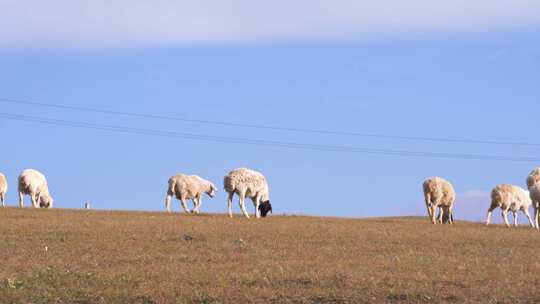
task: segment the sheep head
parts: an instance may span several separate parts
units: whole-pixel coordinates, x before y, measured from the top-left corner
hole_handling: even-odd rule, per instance
[[[269,212],[273,213],[272,212],[272,208],[271,204],[269,200],[262,202],[259,206],[259,210],[262,217],[266,217]]]
[[[40,208],[52,208],[53,204],[53,198],[49,195],[43,195],[45,196],[41,196],[40,199],[39,204]]]
[[[211,183],[209,183],[209,189],[206,193],[209,197],[213,198],[216,194],[217,192],[217,188]]]

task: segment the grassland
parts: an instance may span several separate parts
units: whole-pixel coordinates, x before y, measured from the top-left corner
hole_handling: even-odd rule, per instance
[[[458,222],[452,226],[431,225],[426,218],[347,219],[284,216],[272,216],[262,220],[230,219],[223,215],[190,216],[164,213],[61,210],[39,210],[7,208],[0,211],[0,303],[540,303],[540,233],[527,228],[507,229],[500,226],[485,227],[481,224]]]

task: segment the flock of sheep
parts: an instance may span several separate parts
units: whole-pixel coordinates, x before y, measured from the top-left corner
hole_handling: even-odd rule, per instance
[[[52,208],[53,203],[53,199],[49,192],[48,185],[45,176],[37,170],[31,169],[27,169],[22,172],[18,178],[19,206],[24,208],[24,195],[29,195],[31,198],[32,204],[34,208]],[[8,185],[5,175],[0,173],[0,200],[4,208],[5,206],[5,196],[8,189]]]
[[[531,226],[536,229],[540,229],[540,167],[533,170],[528,176],[526,180],[528,191],[518,186],[506,184],[497,185],[491,192],[491,203],[487,213],[486,225],[490,224],[493,210],[501,207],[503,219],[507,227],[511,227],[508,218],[508,212],[511,211],[514,219],[514,226],[517,226],[518,211],[522,211],[527,217]],[[453,223],[453,209],[456,196],[455,191],[450,182],[440,177],[433,177],[424,181],[423,186],[424,194],[428,215],[433,224],[440,223]],[[529,207],[532,205],[534,209],[534,222],[529,213]]]
[[[531,226],[540,230],[540,166],[531,172],[527,178],[528,191],[518,186],[505,184],[498,185],[491,191],[491,204],[488,210],[486,224],[490,224],[492,213],[498,207],[502,209],[502,216],[506,226],[510,227],[508,220],[508,211],[512,212],[514,219],[514,225],[517,226],[517,212],[521,211],[527,216]],[[265,217],[272,209],[269,198],[269,190],[266,178],[259,172],[245,168],[239,168],[229,172],[224,178],[224,188],[228,194],[227,200],[229,216],[233,217],[232,204],[234,194],[238,195],[240,208],[245,217],[250,218],[245,206],[245,199],[250,198],[254,204],[256,217]],[[199,213],[202,201],[202,197],[205,193],[212,198],[218,190],[213,183],[195,175],[178,174],[169,178],[165,204],[167,211],[171,212],[171,201],[173,196],[180,200],[182,208],[188,213]],[[423,188],[428,215],[432,223],[453,223],[453,210],[456,194],[451,183],[440,177],[432,177],[424,181]],[[24,195],[30,195],[33,208],[51,208],[53,204],[53,199],[50,194],[45,176],[36,170],[28,169],[22,172],[18,178],[19,206],[24,207]],[[4,175],[0,173],[0,201],[5,208],[5,195],[7,191],[7,181]],[[534,222],[529,213],[529,208],[532,203],[534,210]],[[190,211],[187,205],[187,200],[192,200],[194,207]]]
[[[272,208],[269,198],[269,190],[266,178],[260,172],[245,168],[238,168],[228,173],[224,179],[224,188],[228,193],[228,202],[229,216],[233,216],[232,207],[232,201],[235,193],[239,198],[240,209],[247,218],[250,218],[245,206],[245,198],[250,198],[254,204],[256,217],[264,217],[270,212],[272,212]],[[196,175],[190,175],[178,174],[169,178],[165,205],[168,212],[171,212],[171,200],[174,195],[180,201],[182,208],[188,213],[198,213],[202,202],[202,197],[204,193],[213,198],[217,190],[214,184]],[[29,195],[34,208],[52,208],[53,204],[53,199],[50,194],[46,178],[43,174],[36,170],[32,169],[27,169],[22,172],[18,179],[19,203],[19,207],[24,207],[24,195]],[[7,191],[7,181],[5,176],[0,172],[0,201],[5,208],[5,195]],[[194,208],[190,211],[187,206],[187,200],[193,200]]]
[[[256,217],[265,217],[272,209],[269,198],[269,190],[267,181],[264,175],[259,172],[245,168],[240,168],[230,171],[224,178],[224,188],[228,193],[228,208],[229,216],[233,217],[232,206],[232,202],[235,192],[239,197],[239,202],[240,208],[245,217],[250,218],[245,206],[245,198],[250,198],[254,204]],[[196,175],[190,175],[178,174],[169,178],[168,187],[165,203],[167,211],[171,213],[170,206],[172,197],[175,196],[181,203],[182,208],[188,213],[199,213],[203,194],[205,193],[212,198],[218,190],[214,184]],[[194,208],[190,211],[187,206],[187,200],[193,200]]]

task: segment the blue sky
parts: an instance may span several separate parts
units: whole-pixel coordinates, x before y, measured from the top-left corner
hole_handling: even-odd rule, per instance
[[[539,127],[540,95],[540,5],[533,1],[481,1],[470,3],[412,1],[407,7],[394,0],[372,5],[361,1],[301,2],[291,5],[278,1],[261,10],[243,1],[231,1],[227,7],[211,1],[197,3],[160,1],[154,8],[145,8],[143,2],[114,1],[107,7],[100,2],[30,1],[0,1],[0,98],[4,98],[196,119],[286,127],[395,135],[540,143],[535,135]],[[275,213],[363,217],[425,214],[420,183],[428,176],[440,175],[453,182],[458,193],[456,218],[482,221],[488,206],[488,193],[493,186],[502,182],[524,186],[525,176],[539,163],[408,157],[286,149],[147,136],[46,125],[0,118],[2,141],[0,169],[9,179],[8,205],[16,205],[16,177],[24,168],[35,168],[46,173],[57,207],[80,208],[86,200],[101,209],[163,210],[168,177],[178,172],[197,174],[214,181],[221,189],[223,176],[234,167],[247,166],[263,172],[269,181]],[[464,144],[298,133],[128,117],[20,105],[0,101],[0,112],[158,130],[303,143],[402,150],[533,157],[539,159],[538,146]],[[222,190],[215,199],[204,198],[202,211],[226,212],[226,196]]]

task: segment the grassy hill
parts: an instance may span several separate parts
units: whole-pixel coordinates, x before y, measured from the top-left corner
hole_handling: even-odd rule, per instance
[[[462,222],[450,226],[432,225],[424,218],[340,219],[332,218],[271,216],[260,220],[247,220],[238,216],[232,219],[222,215],[191,216],[165,213],[68,210],[40,210],[7,208],[0,211],[0,303],[540,303],[540,232],[524,227],[513,229]]]

